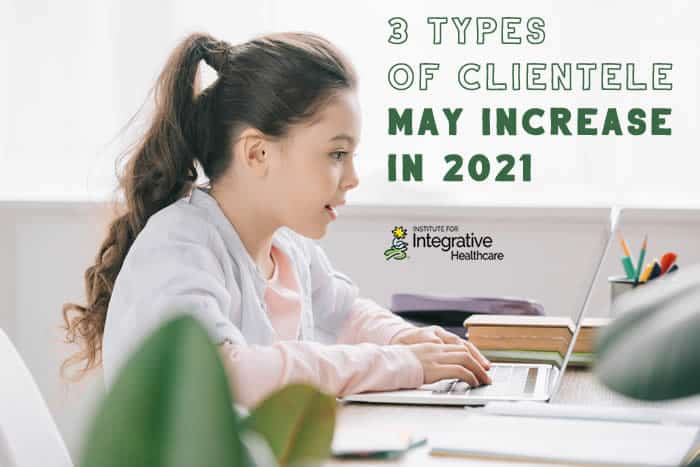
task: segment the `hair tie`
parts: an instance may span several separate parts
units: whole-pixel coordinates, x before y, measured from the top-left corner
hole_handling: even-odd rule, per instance
[[[228,61],[231,48],[227,42],[223,41],[211,41],[202,45],[203,49],[203,58],[208,65],[220,74],[223,72]]]

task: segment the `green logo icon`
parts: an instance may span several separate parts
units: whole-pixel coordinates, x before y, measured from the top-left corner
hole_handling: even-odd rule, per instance
[[[406,236],[406,229],[402,226],[395,226],[392,232],[392,240],[391,247],[383,252],[386,260],[394,259],[395,260],[404,260],[407,256],[406,251],[409,245],[403,240]]]

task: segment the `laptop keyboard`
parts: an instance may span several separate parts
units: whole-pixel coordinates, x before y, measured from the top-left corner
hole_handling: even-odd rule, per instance
[[[464,395],[468,394],[481,397],[520,394],[533,394],[537,377],[537,368],[532,368],[521,366],[500,365],[494,367],[488,372],[492,380],[492,384],[471,388],[468,383],[456,379],[439,381],[431,385],[433,394],[440,395]]]

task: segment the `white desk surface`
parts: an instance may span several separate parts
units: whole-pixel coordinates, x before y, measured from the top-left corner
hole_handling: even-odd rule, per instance
[[[357,430],[366,427],[369,435],[374,430],[390,430],[426,433],[461,421],[469,410],[479,410],[479,408],[466,409],[459,407],[381,405],[379,404],[339,404],[338,409],[337,429]],[[563,404],[584,404],[589,403],[601,406],[668,406],[664,404],[638,401],[616,394],[601,385],[587,369],[568,369],[558,393],[552,403]],[[430,438],[428,444],[411,450],[399,460],[346,460],[330,459],[324,466],[371,465],[430,466],[457,465],[477,465],[490,466],[507,465],[499,462],[474,460],[455,457],[434,457],[429,455]],[[696,411],[700,406],[700,399],[694,398],[672,403],[668,407],[693,407]],[[525,466],[530,464],[518,463],[509,465]]]

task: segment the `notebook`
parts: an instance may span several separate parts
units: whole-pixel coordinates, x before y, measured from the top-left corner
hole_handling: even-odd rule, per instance
[[[429,433],[432,447],[430,453],[434,456],[455,456],[471,458],[529,462],[541,464],[555,463],[598,465],[680,466],[692,452],[699,427],[687,425],[668,425],[653,423],[630,423],[614,421],[559,419],[553,418],[534,418],[482,415],[473,414],[465,418],[464,423],[436,433]]]

